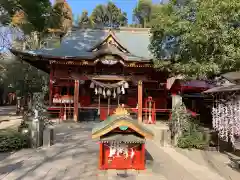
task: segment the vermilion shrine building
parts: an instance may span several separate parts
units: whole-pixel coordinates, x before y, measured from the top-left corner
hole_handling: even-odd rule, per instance
[[[12,49],[11,52],[24,61],[50,74],[49,95],[49,111],[55,111],[64,119],[82,120],[79,117],[79,112],[89,109],[97,109],[100,115],[100,119],[104,120],[120,104],[124,104],[126,109],[130,109],[131,112],[138,114],[138,120],[142,122],[142,118],[153,123],[156,119],[156,113],[167,113],[172,107],[171,88],[166,86],[167,82],[168,74],[164,72],[156,71],[153,66],[152,56],[148,49],[150,36],[149,29],[134,28],[122,28],[118,30],[111,30],[107,29],[99,30],[92,30],[86,29],[73,31],[62,38],[61,44],[59,48],[47,48],[35,51],[20,51]],[[183,87],[179,88],[174,87],[172,92],[175,94]],[[201,91],[206,89],[200,89]]]
[[[146,139],[153,139],[154,135],[153,133],[142,125],[142,123],[139,123],[131,117],[129,113],[122,107],[119,107],[114,111],[113,115],[109,116],[106,120],[99,123],[93,128],[92,133],[92,139],[98,139],[99,145],[99,169],[103,170],[110,169],[129,169],[144,170],[146,161],[145,160],[145,143]]]

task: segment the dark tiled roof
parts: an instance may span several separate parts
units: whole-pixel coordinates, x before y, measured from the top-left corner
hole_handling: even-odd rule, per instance
[[[148,47],[150,43],[150,33],[147,31],[134,32],[130,31],[118,31],[120,32],[115,32],[116,37],[120,40],[121,44],[129,50],[131,54],[141,57],[148,58],[146,59],[150,59],[153,57],[148,49]]]
[[[240,91],[240,85],[228,85],[230,86],[225,86],[215,87],[210,89],[206,91],[203,92],[205,93],[211,93],[224,92],[239,91]]]
[[[227,73],[226,73],[222,75],[220,75],[231,82],[239,81],[240,79],[240,72],[229,72]]]
[[[70,33],[64,37],[60,45],[60,47],[56,48],[46,48],[31,52],[41,55],[61,56],[68,56],[72,57],[77,56],[90,56],[92,52],[88,52],[88,48],[89,49],[93,46],[100,41],[102,41],[108,33],[106,30],[79,30]],[[49,40],[49,47],[54,47],[54,44],[51,44],[51,40]]]
[[[64,37],[59,47],[57,48],[46,48],[34,51],[27,51],[32,54],[45,56],[66,57],[87,57],[91,58],[94,55],[88,50],[90,49],[100,42],[104,40],[109,33],[109,30],[96,30],[87,29],[83,30],[77,30],[70,33]],[[148,29],[143,29],[138,31],[134,29],[133,30],[129,29],[112,31],[121,44],[129,50],[130,54],[127,55],[127,59],[130,60],[144,59],[146,60],[152,58],[151,54],[148,49],[150,41],[150,35]],[[48,47],[54,47],[54,41],[48,40]]]
[[[212,88],[215,86],[205,81],[201,80],[190,80],[192,81],[182,82],[181,81],[181,85],[184,86],[190,87],[203,88],[210,89],[208,88]]]

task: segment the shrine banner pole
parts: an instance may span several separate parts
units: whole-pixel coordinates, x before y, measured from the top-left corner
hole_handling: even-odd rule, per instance
[[[143,89],[142,90],[143,87],[141,79],[139,82],[138,80],[138,123],[142,123],[142,103]]]

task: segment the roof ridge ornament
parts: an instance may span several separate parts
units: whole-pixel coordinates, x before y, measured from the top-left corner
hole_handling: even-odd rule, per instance
[[[110,35],[114,37],[112,38],[116,38],[115,35],[114,30],[115,29],[111,28],[110,27],[108,36],[110,36]]]
[[[110,44],[114,45],[121,51],[125,53],[130,53],[128,49],[121,44],[119,39],[116,36],[114,32],[114,30],[113,32],[110,28],[109,31],[106,37],[94,46],[87,51],[94,52],[95,52],[101,49],[101,46],[107,43],[108,45]]]
[[[130,114],[124,107],[123,103],[120,107],[120,104],[119,107],[115,109],[114,113],[112,114],[117,115],[125,115],[129,116]]]

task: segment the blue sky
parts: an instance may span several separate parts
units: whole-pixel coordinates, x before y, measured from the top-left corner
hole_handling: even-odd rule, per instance
[[[66,0],[69,5],[71,6],[73,14],[75,15],[80,14],[83,10],[87,10],[89,13],[90,14],[97,4],[105,4],[110,0]],[[112,0],[117,6],[127,13],[128,17],[128,23],[131,23],[132,21],[132,11],[133,9],[136,5],[138,1],[139,0]],[[160,0],[151,0],[155,3],[159,3],[162,1]]]
[[[77,15],[80,15],[83,10],[87,10],[91,15],[92,10],[99,4],[106,4],[109,0],[66,0],[69,5],[71,6],[73,14],[77,17]],[[134,7],[136,7],[138,0],[111,0],[113,2],[123,11],[127,13],[128,17],[128,23],[132,23],[132,12]],[[2,50],[1,46],[6,46],[6,39],[8,42],[11,38],[10,37],[10,35],[8,35],[9,37],[5,38],[0,37],[0,53],[3,49]],[[162,1],[160,0],[152,0],[153,3],[159,3]],[[7,29],[1,28],[0,27],[0,32],[3,31],[5,31]],[[54,0],[49,0],[52,2],[54,2]],[[163,0],[164,2],[167,0]]]

